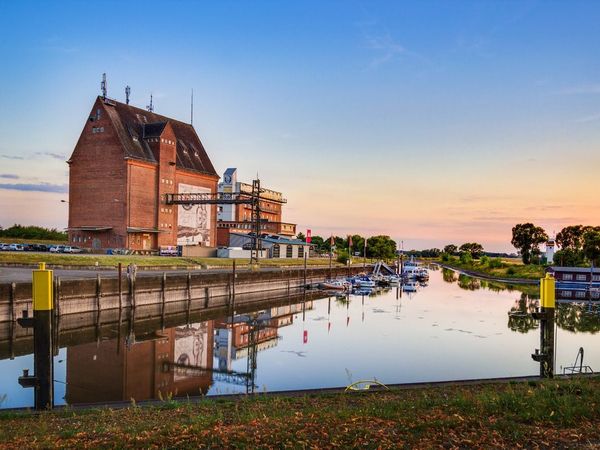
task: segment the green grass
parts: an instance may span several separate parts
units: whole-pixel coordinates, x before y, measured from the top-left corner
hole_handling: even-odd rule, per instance
[[[132,406],[122,409],[67,409],[33,415],[26,413],[0,413],[0,434],[4,448],[46,447],[78,448],[82,447],[195,448],[347,448],[450,447],[454,448],[577,447],[600,441],[600,378],[594,378],[459,386],[332,394],[313,394],[299,397],[271,396],[243,397],[239,399],[204,399],[197,402],[167,400],[162,404],[146,407]]]
[[[497,278],[512,279],[539,279],[545,276],[545,267],[538,265],[525,265],[519,260],[504,257],[501,261],[501,267],[493,268],[486,264],[482,264],[478,259],[470,263],[462,263],[457,257],[451,257],[449,261],[443,261],[439,258],[437,262],[454,268],[466,270]]]
[[[73,255],[48,253],[8,252],[0,252],[0,263],[27,264],[35,264],[41,262],[54,265],[87,266],[116,267],[120,262],[125,266],[132,263],[141,266],[169,266],[185,268],[191,266],[210,266],[231,267],[234,259],[218,258],[168,257],[150,256],[115,255]],[[303,266],[303,259],[265,259],[260,262],[261,267]],[[328,265],[330,261],[326,258],[311,258],[307,260],[307,266]],[[250,263],[250,259],[237,259],[236,264],[241,267],[246,266]],[[334,261],[333,266],[340,265]]]

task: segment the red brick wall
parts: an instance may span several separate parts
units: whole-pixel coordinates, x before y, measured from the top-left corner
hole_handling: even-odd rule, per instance
[[[120,143],[103,102],[97,99],[89,115],[94,118],[94,122],[87,120],[70,160],[69,193],[69,228],[85,226],[109,226],[114,228],[109,233],[70,232],[69,237],[72,244],[84,247],[92,247],[93,239],[99,239],[100,247],[124,247],[126,243],[125,207],[126,197],[125,175],[126,167]],[[75,237],[85,239],[85,242],[72,242]],[[92,128],[102,128],[103,132],[93,133]],[[99,109],[99,119],[95,120]]]
[[[148,163],[132,160],[128,160],[128,196],[127,200],[128,208],[128,226],[139,228],[156,228],[157,209],[158,207],[157,200],[157,166]],[[128,248],[137,250],[144,249],[144,245],[149,249],[157,249],[156,234],[147,233],[133,234],[129,233]]]

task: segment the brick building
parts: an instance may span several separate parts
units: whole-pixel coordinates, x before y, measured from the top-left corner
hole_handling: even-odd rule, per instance
[[[252,206],[248,204],[228,205],[219,205],[217,228],[217,246],[230,246],[230,233],[248,233],[253,231],[252,222]],[[274,234],[291,237],[296,235],[296,224],[282,222],[282,206],[286,201],[283,197],[282,193],[269,189],[262,188],[260,207],[261,225],[261,231],[265,233]],[[218,192],[236,198],[251,198],[252,185],[237,181],[237,168],[228,168],[223,175],[222,182],[218,184]]]
[[[69,240],[73,245],[96,249],[123,248],[140,251],[153,251],[162,246],[189,245],[216,246],[217,207],[208,205],[180,206],[166,205],[164,199],[165,193],[216,193],[219,178],[201,142],[192,125],[104,97],[97,97],[69,162]]]

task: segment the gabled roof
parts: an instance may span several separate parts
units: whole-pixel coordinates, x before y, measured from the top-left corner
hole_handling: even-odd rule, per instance
[[[552,272],[566,272],[585,273],[589,273],[593,271],[594,275],[600,273],[600,268],[582,267],[571,267],[555,266],[551,266],[547,268],[547,271]]]
[[[143,160],[151,162],[158,162],[145,138],[160,136],[168,122],[171,126],[176,137],[177,147],[177,155],[176,168],[191,170],[213,176],[218,176],[201,142],[192,125],[110,99],[105,101],[99,96],[98,101],[103,101],[106,109],[115,127],[125,151],[125,156],[130,158]]]
[[[229,175],[233,175],[237,169],[235,168],[227,168],[224,174],[225,176]]]

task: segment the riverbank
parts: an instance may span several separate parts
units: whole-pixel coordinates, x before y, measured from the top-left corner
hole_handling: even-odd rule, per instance
[[[157,256],[129,255],[88,255],[80,254],[74,255],[46,253],[12,252],[1,252],[0,257],[0,266],[11,267],[34,267],[41,262],[45,262],[49,268],[64,268],[68,269],[83,268],[106,268],[115,269],[120,262],[124,267],[130,264],[134,264],[142,269],[147,268],[158,270],[180,269],[191,270],[211,268],[231,268],[235,259],[222,258],[165,257]],[[304,264],[303,259],[264,259],[260,261],[260,267],[298,267]],[[307,266],[329,266],[329,258],[307,258]],[[250,259],[236,259],[238,267],[249,266]],[[343,265],[333,260],[332,265],[338,267]],[[353,260],[355,264],[362,263],[362,260]]]
[[[22,412],[0,412],[0,434],[3,448],[80,448],[164,447],[177,448],[354,448],[441,447],[530,448],[534,447],[553,448],[596,448],[600,443],[600,377],[542,381],[464,385],[447,385],[407,389],[393,388],[388,391],[340,393],[317,393],[298,396],[283,395],[212,399],[178,402],[169,399],[145,408],[134,404],[124,408],[65,409],[37,414]]]
[[[480,260],[476,260],[466,263],[461,262],[458,258],[452,257],[445,261],[440,258],[432,261],[442,267],[453,269],[469,275],[487,279],[510,283],[518,283],[529,284],[538,283],[540,278],[545,277],[545,267],[537,265],[525,265],[519,262],[514,261],[500,260],[495,263],[491,263],[491,259],[484,263]]]

